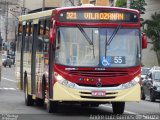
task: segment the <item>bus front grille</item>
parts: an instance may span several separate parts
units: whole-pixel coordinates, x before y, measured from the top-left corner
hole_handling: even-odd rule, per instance
[[[80,86],[87,87],[97,87],[97,85],[95,84],[84,84],[76,83]],[[103,83],[101,87],[116,87],[120,85],[120,84],[107,85],[103,85]]]
[[[129,74],[128,71],[121,71],[113,70],[99,71],[95,70],[97,71],[93,70],[89,70],[91,71],[85,70],[81,71],[83,70],[71,70],[69,73],[69,74],[81,76],[94,77],[114,77],[121,76],[125,76]]]

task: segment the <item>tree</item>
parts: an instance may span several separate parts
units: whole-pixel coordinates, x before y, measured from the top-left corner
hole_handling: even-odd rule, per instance
[[[147,20],[143,23],[147,25],[147,27],[148,28],[144,29],[144,31],[148,37],[152,40],[153,47],[152,50],[154,50],[156,52],[158,60],[158,64],[160,65],[160,14],[155,13],[155,15],[154,13],[151,17],[151,20]]]
[[[126,7],[127,3],[127,0],[117,0],[116,3],[116,7]]]
[[[143,7],[147,5],[145,2],[145,0],[132,0],[130,4],[130,8],[133,9],[135,9],[139,11],[141,13],[139,14],[144,14],[144,13],[146,9]],[[144,21],[143,17],[142,19],[141,17],[141,21]]]

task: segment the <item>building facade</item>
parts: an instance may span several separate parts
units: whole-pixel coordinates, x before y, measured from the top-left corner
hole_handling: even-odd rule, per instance
[[[142,51],[142,56],[143,54],[142,59],[142,63],[147,67],[157,66],[158,64],[157,57],[156,53],[152,50],[151,50],[153,47],[153,45],[148,43],[148,48],[143,50]],[[144,1],[148,4],[144,7],[146,8],[145,14],[142,15],[142,18],[145,20],[151,19],[151,15],[155,13],[156,11],[156,13],[160,13],[160,0],[146,0]],[[152,42],[150,41],[152,40],[148,39],[149,42]]]
[[[14,40],[15,38],[15,26],[17,25],[16,23],[18,22],[17,17],[17,13],[15,12],[10,11],[10,7],[11,9],[14,5],[14,8],[16,4],[17,5],[19,1],[17,0],[0,0],[0,21],[1,23],[0,30],[3,41],[4,42],[9,43],[9,42]]]
[[[23,0],[26,1],[22,3],[26,5],[21,5],[30,10],[39,9],[37,8],[42,8],[43,6],[48,7],[64,7],[73,6],[73,3],[76,7],[77,5],[86,4],[91,4],[89,3],[94,4],[98,4],[102,6],[109,6],[113,4],[111,3],[115,0],[35,0],[31,2],[29,1],[31,0]]]

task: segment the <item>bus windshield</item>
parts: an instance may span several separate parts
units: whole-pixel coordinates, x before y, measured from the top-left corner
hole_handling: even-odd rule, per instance
[[[139,64],[140,64],[140,60],[139,56],[140,42],[139,30],[137,29],[120,28],[115,35],[110,43],[106,46],[108,40],[113,34],[115,30],[115,28],[100,28],[83,27],[83,30],[87,36],[91,40],[92,46],[86,39],[84,35],[81,30],[77,27],[59,27],[57,31],[56,44],[55,63],[67,66],[84,67],[124,67],[135,66]]]

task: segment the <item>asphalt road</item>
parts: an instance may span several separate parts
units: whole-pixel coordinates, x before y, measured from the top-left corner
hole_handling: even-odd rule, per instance
[[[105,105],[101,105],[97,108],[88,108],[82,107],[79,105],[64,104],[60,105],[60,107],[57,114],[51,114],[47,113],[45,106],[41,107],[33,106],[31,107],[25,106],[24,101],[24,93],[16,89],[15,76],[15,69],[12,65],[12,68],[2,68],[2,79],[0,87],[0,120],[51,120],[81,120],[102,119],[108,119],[109,116],[112,116],[112,109],[111,105],[107,104]],[[156,114],[154,113],[160,114],[160,101],[152,102],[149,101],[149,98],[148,100],[142,101],[138,103],[134,102],[126,103],[125,115],[135,115],[139,117],[140,120],[143,115],[144,114]]]

